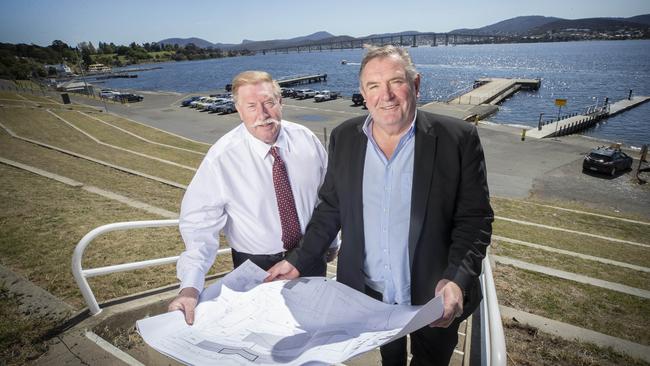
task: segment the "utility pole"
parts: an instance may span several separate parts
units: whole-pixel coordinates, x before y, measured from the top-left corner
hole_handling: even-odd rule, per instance
[[[78,57],[77,61],[82,77],[83,83],[84,81],[84,86],[85,94],[88,95],[88,87],[82,65],[81,64],[81,56],[77,46],[76,52]],[[94,97],[94,92],[93,95]]]

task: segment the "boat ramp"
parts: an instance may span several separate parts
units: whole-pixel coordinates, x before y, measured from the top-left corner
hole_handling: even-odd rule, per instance
[[[555,121],[549,121],[545,123],[540,119],[537,129],[532,129],[527,131],[526,136],[536,138],[554,137],[572,134],[592,126],[602,119],[610,117],[637,106],[650,100],[650,96],[635,96],[611,104],[607,103],[601,106],[588,108],[584,113],[580,114],[566,116]]]

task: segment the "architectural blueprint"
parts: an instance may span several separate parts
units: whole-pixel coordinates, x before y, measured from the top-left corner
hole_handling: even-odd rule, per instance
[[[138,329],[144,340],[153,348],[186,364],[243,365],[325,365],[339,363],[427,325],[440,317],[443,311],[442,298],[438,297],[423,306],[405,306],[384,304],[333,280],[322,277],[309,277],[288,281],[262,282],[267,273],[248,261],[202,293],[193,327],[187,325],[181,312],[177,311],[137,321]]]

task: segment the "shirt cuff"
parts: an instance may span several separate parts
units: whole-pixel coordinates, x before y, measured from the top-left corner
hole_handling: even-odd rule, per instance
[[[197,269],[191,269],[186,272],[181,280],[181,284],[180,288],[181,290],[185,288],[192,287],[198,290],[200,295],[204,287],[205,283],[205,274],[201,271]]]
[[[338,248],[340,245],[340,240],[339,242],[340,236],[340,234],[338,234],[334,239],[330,245],[329,248]]]

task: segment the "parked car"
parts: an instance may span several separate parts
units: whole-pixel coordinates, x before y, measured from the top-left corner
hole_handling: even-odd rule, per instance
[[[317,93],[315,90],[311,89],[299,89],[296,93],[295,97],[298,99],[305,99],[314,97]]]
[[[591,171],[609,174],[614,177],[617,172],[628,170],[631,168],[634,159],[623,152],[619,148],[603,147],[599,147],[592,150],[589,154],[585,155],[583,162],[583,171]]]
[[[198,99],[194,101],[190,102],[189,107],[192,108],[197,108],[199,104],[204,102],[210,98],[208,97],[203,96]]]
[[[99,94],[99,97],[102,98],[113,99],[115,96],[120,94],[120,92],[115,91],[111,89],[102,89]]]
[[[130,103],[133,102],[138,102],[143,101],[144,97],[140,95],[129,93],[122,93],[124,94],[120,94],[115,97],[117,101]]]
[[[196,109],[202,111],[207,111],[208,106],[219,100],[221,99],[219,98],[215,98],[209,97],[200,102],[196,104]]]
[[[281,96],[284,97],[294,97],[296,93],[296,92],[294,89],[290,88],[281,88]]]
[[[230,92],[226,93],[222,93],[212,94],[208,95],[211,97],[218,98],[232,98],[232,93],[228,93]]]
[[[233,101],[231,100],[233,99],[219,98],[218,99],[209,105],[207,106],[207,110],[211,113],[215,113],[219,112],[219,108],[226,103]]]
[[[232,101],[227,101],[221,105],[217,108],[217,112],[219,112],[225,114],[233,113],[237,111],[235,103]]]
[[[355,106],[362,105],[366,106],[365,105],[365,100],[362,94],[358,93],[354,93],[352,96],[352,102],[353,102]]]
[[[193,102],[199,99],[201,97],[199,96],[192,96],[186,99],[181,102],[181,107],[189,107],[191,102]]]
[[[323,90],[314,96],[315,102],[319,102],[331,100],[334,100],[338,98],[339,94],[338,92],[334,92],[327,90]]]

